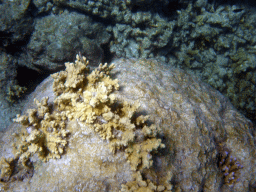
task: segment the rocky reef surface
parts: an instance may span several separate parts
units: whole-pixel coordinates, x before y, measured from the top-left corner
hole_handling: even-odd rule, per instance
[[[255,132],[250,121],[237,111],[225,97],[208,85],[202,82],[192,75],[186,72],[155,60],[137,59],[122,59],[116,60],[110,65],[101,65],[91,72],[88,67],[88,63],[85,58],[78,56],[75,63],[66,63],[66,70],[55,74],[48,78],[38,86],[34,93],[29,96],[22,114],[17,116],[13,125],[4,132],[0,132],[0,152],[2,158],[0,164],[0,190],[11,191],[111,191],[239,191],[254,191],[256,186],[256,167]]]
[[[25,94],[32,90],[36,80],[30,76],[22,76],[26,73],[32,74],[43,79],[46,74],[52,73],[63,68],[64,62],[73,60],[75,55],[80,52],[88,58],[95,65],[103,60],[111,60],[113,56],[129,58],[156,58],[175,66],[190,71],[215,88],[230,99],[233,105],[250,119],[254,121],[256,116],[255,76],[256,48],[255,1],[243,1],[179,0],[150,0],[146,1],[140,0],[127,0],[123,1],[111,0],[76,0],[72,1],[64,0],[55,0],[51,1],[41,0],[20,0],[14,1],[2,0],[0,4],[0,21],[0,103],[0,130],[5,129],[9,124],[9,118],[13,117],[13,111],[17,109],[17,105],[12,107],[12,103],[17,101]]]

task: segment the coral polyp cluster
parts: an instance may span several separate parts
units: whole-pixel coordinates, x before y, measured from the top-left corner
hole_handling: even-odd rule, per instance
[[[231,186],[239,180],[239,174],[240,174],[239,170],[243,168],[243,167],[237,159],[237,158],[232,156],[230,151],[224,149],[220,151],[219,156],[219,161],[218,165],[223,174],[224,182],[224,184]]]

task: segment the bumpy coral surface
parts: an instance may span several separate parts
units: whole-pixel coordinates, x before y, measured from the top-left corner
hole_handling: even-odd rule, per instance
[[[222,191],[251,191],[256,182],[255,152],[255,134],[250,121],[245,118],[234,109],[227,99],[209,86],[199,81],[193,76],[178,69],[172,68],[153,60],[116,60],[110,66],[102,65],[90,73],[86,59],[78,56],[75,63],[66,63],[66,70],[55,74],[44,81],[30,97],[23,115],[17,116],[16,121],[22,124],[14,124],[5,133],[1,133],[0,138],[1,145],[0,152],[4,158],[1,162],[1,190],[12,191],[75,191]],[[30,101],[36,97],[35,105]],[[25,111],[33,107],[26,116]]]

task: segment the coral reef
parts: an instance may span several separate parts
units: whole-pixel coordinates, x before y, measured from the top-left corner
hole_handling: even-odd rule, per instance
[[[149,0],[151,1],[129,0],[123,1],[103,0],[97,1],[93,0],[79,1],[56,0],[49,2],[42,0],[33,0],[31,4],[27,1],[21,1],[21,7],[6,0],[2,4],[1,9],[3,13],[0,18],[1,23],[0,30],[3,35],[3,40],[0,46],[0,51],[5,53],[18,52],[15,56],[18,64],[44,73],[55,72],[63,67],[63,62],[72,60],[74,55],[80,52],[88,58],[95,67],[104,59],[108,61],[113,56],[131,58],[156,58],[175,66],[181,67],[195,74],[228,97],[236,108],[240,110],[251,119],[255,119],[255,63],[255,46],[256,38],[254,21],[256,16],[254,7],[245,2],[231,2],[227,5],[223,2],[211,2],[206,0],[186,1]],[[11,85],[9,93],[10,99],[17,98],[22,91]],[[32,4],[36,9],[30,14]],[[9,74],[11,70],[6,70]],[[7,12],[8,8],[12,10]],[[244,77],[242,81],[239,80]]]
[[[178,33],[173,33],[172,44],[169,44],[169,50],[166,54],[165,58],[171,64],[190,71],[215,88],[228,97],[236,108],[242,111],[249,119],[254,119],[255,115],[255,100],[254,96],[255,84],[254,71],[256,58],[255,53],[255,24],[250,22],[255,19],[254,9],[253,11],[245,4],[239,4],[226,5],[210,3],[203,0],[198,0],[194,3],[189,3],[186,9],[181,9],[177,18],[177,23],[174,28]]]
[[[247,191],[251,190],[255,181],[255,132],[250,121],[235,110],[228,100],[215,90],[188,73],[154,60],[119,59],[115,61],[109,66],[105,64],[91,71],[88,66],[88,61],[83,57],[77,56],[75,63],[65,63],[66,70],[54,74],[43,82],[29,98],[23,112],[28,114],[16,116],[15,122],[6,132],[0,134],[0,152],[5,159],[1,163],[1,177],[0,190],[10,191],[25,190],[38,191],[43,190],[64,191],[167,191]],[[223,149],[214,141],[223,139]],[[236,157],[243,166],[243,169],[238,168],[238,161],[232,157]],[[233,152],[225,156],[224,151]],[[217,154],[222,154],[219,162]],[[31,103],[34,98],[36,103]]]
[[[105,20],[111,19],[112,23],[105,28],[112,36],[110,44],[110,51],[119,57],[152,58],[157,58],[172,65],[180,67],[190,71],[230,98],[234,106],[240,110],[251,119],[255,119],[255,72],[254,70],[256,61],[255,52],[255,26],[255,10],[246,3],[238,3],[226,4],[210,2],[206,0],[188,1],[157,1],[113,1],[109,0],[97,1],[71,2],[62,0],[53,2],[53,4],[60,9],[64,5],[78,10],[82,10],[92,15],[99,17]],[[247,77],[242,81],[240,81],[241,77]]]
[[[15,147],[15,158],[22,166],[26,167],[30,161],[30,158],[36,153],[41,160],[47,161],[50,159],[59,159],[63,154],[67,145],[67,137],[70,130],[66,130],[66,121],[78,120],[85,123],[90,129],[95,130],[103,140],[110,140],[109,147],[113,154],[118,150],[125,150],[126,157],[131,166],[131,170],[136,171],[142,171],[151,167],[153,163],[151,152],[164,147],[165,145],[161,143],[161,139],[156,139],[157,133],[157,129],[155,125],[147,126],[146,121],[148,117],[141,115],[135,119],[136,125],[131,120],[139,106],[138,104],[131,105],[125,102],[114,109],[112,105],[116,102],[115,96],[111,93],[119,88],[117,79],[113,80],[109,77],[109,73],[114,67],[114,65],[100,64],[99,67],[87,75],[89,71],[88,62],[85,57],[80,57],[77,55],[75,63],[65,63],[66,70],[53,74],[53,90],[56,96],[54,103],[56,110],[50,111],[51,106],[48,103],[48,97],[44,97],[40,103],[36,98],[34,101],[38,109],[29,109],[26,115],[18,115],[14,122],[22,124],[25,128],[16,142]],[[7,160],[2,160],[1,176],[5,182],[9,181],[14,168],[6,165]],[[139,137],[139,139],[134,138]]]

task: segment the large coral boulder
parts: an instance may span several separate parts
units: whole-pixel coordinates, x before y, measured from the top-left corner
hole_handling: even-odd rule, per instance
[[[0,153],[2,157],[0,164],[0,190],[13,191],[142,191],[248,191],[255,190],[256,179],[256,167],[255,132],[251,122],[235,110],[228,100],[217,91],[186,72],[168,66],[157,61],[149,60],[127,60],[121,59],[113,62],[116,67],[103,65],[89,73],[88,64],[84,58],[77,57],[76,63],[66,63],[66,70],[55,74],[44,81],[29,98],[24,113],[15,119],[16,123],[10,126],[8,130],[0,134]],[[33,105],[33,98],[37,99]]]

